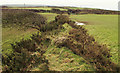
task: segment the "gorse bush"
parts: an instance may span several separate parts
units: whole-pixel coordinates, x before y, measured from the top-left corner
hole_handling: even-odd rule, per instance
[[[2,19],[3,27],[11,27],[20,26],[20,28],[29,27],[39,30],[40,30],[41,27],[46,24],[46,18],[39,14],[36,14],[27,10],[13,10],[9,9],[7,10],[3,10]]]
[[[44,39],[41,35],[40,37],[40,33],[36,33],[38,34],[33,34],[31,37],[31,39],[24,40],[24,39],[19,42],[14,43],[16,44],[11,44],[13,48],[13,52],[12,54],[8,56],[4,55],[2,58],[3,62],[3,71],[29,71],[33,68],[39,66],[37,65],[41,65],[44,64],[44,68],[40,68],[41,71],[46,71],[48,70],[48,66],[46,65],[48,65],[48,61],[46,60],[44,55],[43,54],[45,53],[46,49],[48,46],[50,42],[50,39],[48,39],[44,37]]]
[[[62,15],[58,15],[55,17],[55,21],[59,23],[57,24],[62,24],[66,23],[70,21],[69,17],[66,15],[64,15],[60,14]]]

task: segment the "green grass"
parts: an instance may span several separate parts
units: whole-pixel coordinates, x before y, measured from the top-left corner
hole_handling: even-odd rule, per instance
[[[7,28],[2,28],[2,44],[3,54],[10,54],[12,51],[11,47],[12,49],[11,44],[14,44],[12,43],[17,42],[24,38],[25,39],[26,39],[30,38],[31,34],[36,32],[38,30],[28,29],[24,31],[25,30],[17,30],[17,28],[11,28],[13,29]]]
[[[62,11],[67,11],[69,9],[58,8],[54,8],[56,9],[60,9]]]
[[[69,7],[69,9],[74,9],[75,10],[80,9],[81,10],[86,9],[90,10],[93,9],[97,9],[95,8],[88,8],[76,7]]]
[[[102,44],[106,44],[108,47],[109,48],[111,49],[111,53],[113,57],[111,59],[113,62],[118,63],[118,15],[100,15],[90,14],[88,15],[71,15],[70,18],[76,21],[81,22],[88,22],[88,25],[83,26],[88,30],[88,32],[89,34],[95,37],[96,41]]]
[[[74,9],[75,10],[79,9],[83,9],[85,8],[73,7],[69,7],[69,9]]]

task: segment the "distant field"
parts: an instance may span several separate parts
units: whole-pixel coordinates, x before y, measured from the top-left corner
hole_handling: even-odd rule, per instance
[[[29,7],[31,8],[25,7],[26,8],[22,7],[13,7],[9,8],[3,8],[6,9],[32,9],[43,10],[47,10],[56,9],[60,9],[62,11],[63,10],[67,11],[67,9],[60,8],[56,8],[46,7]]]
[[[94,8],[86,8],[74,7],[69,7],[69,9],[76,9],[74,10],[81,9],[96,9]]]
[[[58,15],[59,14],[51,13],[39,13],[37,14],[41,14],[47,18],[48,22],[54,20],[56,18],[54,17]]]

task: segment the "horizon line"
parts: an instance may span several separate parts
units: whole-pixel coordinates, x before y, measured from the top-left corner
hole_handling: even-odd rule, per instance
[[[12,5],[10,6],[15,5],[21,5],[21,6],[17,6],[17,7],[21,7],[22,5],[24,6],[24,4],[27,5],[32,5],[33,7],[40,6],[50,6],[63,7],[72,7],[85,8],[91,8],[98,9],[109,10],[116,11],[120,11],[118,7],[118,9],[109,9],[96,7],[83,6],[79,6],[69,5],[53,5],[41,4],[26,4],[25,3],[21,4],[0,4],[0,6],[3,6]]]

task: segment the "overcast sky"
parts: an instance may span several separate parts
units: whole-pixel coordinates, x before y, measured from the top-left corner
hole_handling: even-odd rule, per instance
[[[7,4],[25,4],[23,3],[28,4],[33,4],[48,5],[63,6],[72,6],[83,7],[98,8],[112,10],[118,10],[118,3],[120,0],[0,0],[0,5]]]

